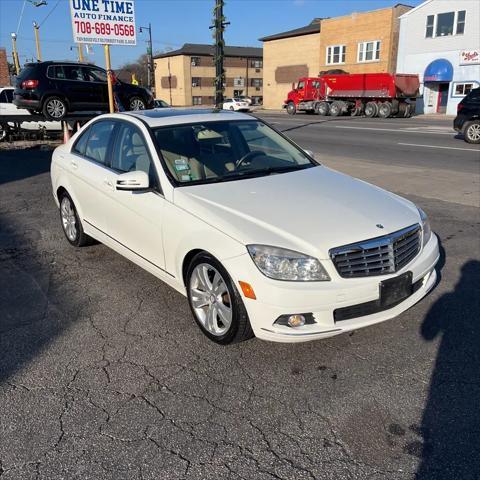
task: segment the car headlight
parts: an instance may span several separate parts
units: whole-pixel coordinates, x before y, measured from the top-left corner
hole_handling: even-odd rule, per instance
[[[322,265],[317,259],[291,250],[264,245],[248,245],[247,248],[250,255],[256,265],[263,274],[268,277],[273,279],[291,281],[329,281],[330,277]]]
[[[431,229],[430,223],[428,217],[424,211],[421,208],[417,207],[418,210],[420,215],[422,225],[423,235],[423,244],[421,245],[425,246],[428,241],[430,240],[432,232]]]

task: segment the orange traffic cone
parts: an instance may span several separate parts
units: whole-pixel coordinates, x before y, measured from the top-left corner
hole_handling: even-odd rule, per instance
[[[65,144],[69,141],[70,137],[70,131],[69,131],[67,122],[62,122],[63,124],[63,131],[64,135],[63,142]]]

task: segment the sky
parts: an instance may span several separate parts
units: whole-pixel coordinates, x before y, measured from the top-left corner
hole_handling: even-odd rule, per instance
[[[225,0],[224,15],[231,24],[227,26],[225,33],[226,44],[238,46],[262,46],[258,39],[264,36],[300,27],[308,24],[314,17],[331,17],[392,6],[401,2],[394,0]],[[40,24],[40,37],[42,58],[52,60],[76,60],[76,53],[73,41],[69,5],[68,0],[47,0],[47,6],[35,7],[27,0],[0,0],[0,47],[6,47],[10,60],[11,56],[11,32],[17,32],[17,46],[20,57],[20,64],[35,57],[34,31],[32,26],[33,20]],[[139,26],[147,26],[151,21],[154,52],[179,48],[185,43],[212,43],[212,32],[208,29],[212,22],[214,0],[135,0],[137,31]],[[116,68],[146,52],[147,33],[137,33],[137,46],[111,46],[112,67]],[[95,46],[88,60],[104,67],[104,55],[101,46]],[[417,6],[422,0],[403,0],[407,5]]]

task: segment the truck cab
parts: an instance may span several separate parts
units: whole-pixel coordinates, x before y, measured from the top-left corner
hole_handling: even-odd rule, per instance
[[[292,90],[287,94],[287,98],[284,102],[283,108],[286,108],[288,113],[295,113],[296,110],[304,110],[308,112],[313,112],[313,104],[314,100],[318,100],[322,94],[320,92],[322,83],[320,77],[303,77],[298,80],[297,84],[292,83]]]

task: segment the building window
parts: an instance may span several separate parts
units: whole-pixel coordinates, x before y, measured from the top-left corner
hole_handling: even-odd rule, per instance
[[[260,78],[251,78],[251,86],[254,87],[262,87],[263,85],[263,80]]]
[[[448,36],[456,34],[457,36],[465,33],[466,10],[461,11],[455,12],[456,11],[442,13],[435,15],[431,15],[427,16],[425,37],[429,38]]]
[[[337,64],[341,64],[345,63],[346,45],[338,45],[336,46],[328,46],[326,50],[326,65]]]
[[[465,25],[466,11],[459,11],[457,14],[456,34],[462,34],[464,33]]]
[[[192,99],[192,104],[195,105],[202,105],[202,97],[200,96],[193,96]]]
[[[263,68],[263,61],[261,60],[252,60],[250,66],[251,64],[251,68]]]
[[[191,57],[191,65],[194,66],[200,66],[200,57]]]
[[[192,87],[201,87],[201,78],[199,77],[192,77]]]
[[[381,41],[370,41],[368,42],[363,42],[358,44],[358,62],[367,62],[378,61],[380,58],[380,47]]]
[[[454,86],[454,91],[453,96],[457,97],[462,96],[462,97],[468,95],[473,89],[478,87],[478,82],[466,82],[462,83],[455,83]]]
[[[427,15],[426,32],[426,36],[427,38],[431,38],[433,37],[434,27],[434,22],[435,16],[433,15],[429,15],[428,17]]]

